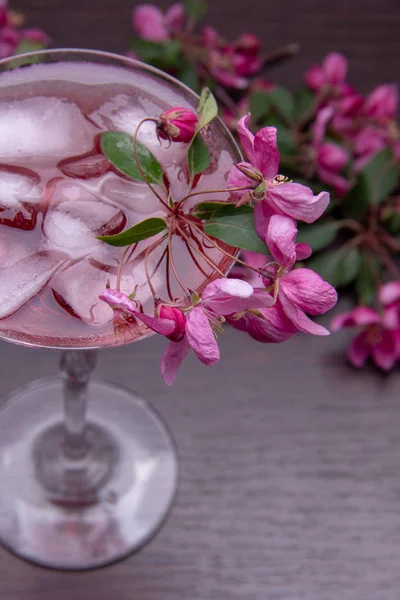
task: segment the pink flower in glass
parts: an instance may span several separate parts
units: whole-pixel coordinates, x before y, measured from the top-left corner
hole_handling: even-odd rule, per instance
[[[228,187],[239,187],[244,189],[232,193],[233,197],[237,199],[239,204],[248,197],[250,192],[252,200],[259,200],[255,208],[255,225],[260,236],[264,239],[266,221],[272,213],[286,215],[310,223],[319,218],[325,210],[329,203],[329,196],[328,192],[322,192],[315,197],[310,188],[300,184],[286,182],[284,177],[278,175],[280,157],[276,140],[277,131],[275,127],[265,127],[253,135],[248,126],[250,113],[238,121],[238,132],[242,146],[250,162],[244,162],[233,166],[229,174],[228,181]],[[252,177],[242,172],[247,171]]]
[[[142,322],[152,330],[155,332],[165,336],[171,335],[174,331],[176,327],[175,321],[169,318],[160,318],[147,315],[138,311],[135,303],[124,293],[114,289],[105,289],[99,296],[99,298],[107,303],[116,313],[118,317],[123,313],[129,313]]]
[[[251,298],[254,289],[247,282],[233,279],[217,279],[206,286],[201,301],[187,311],[185,326],[185,334],[180,341],[169,341],[161,361],[161,373],[168,386],[174,382],[179,368],[191,347],[201,362],[206,365],[210,365],[219,361],[220,355],[218,346],[213,331],[213,327],[220,328],[220,317],[244,310],[251,304]]]

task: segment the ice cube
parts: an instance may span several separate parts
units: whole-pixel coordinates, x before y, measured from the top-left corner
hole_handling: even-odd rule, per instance
[[[98,178],[105,174],[110,169],[110,164],[107,158],[102,154],[91,154],[65,159],[57,165],[63,174],[71,178],[86,179]]]
[[[52,197],[52,203],[46,215],[43,226],[43,232],[50,246],[59,248],[68,253],[71,258],[79,258],[87,254],[104,243],[96,239],[96,235],[112,235],[122,231],[126,223],[126,217],[117,207],[103,202],[78,185],[67,183],[61,183],[56,189]]]
[[[31,163],[42,163],[49,160],[56,161],[75,155],[83,154],[91,149],[95,130],[84,117],[76,104],[54,97],[39,96],[11,102],[0,102],[0,161],[18,163],[23,160],[24,164]]]
[[[157,117],[162,111],[161,107],[157,107],[152,102],[149,106],[144,99],[140,100],[137,96],[129,96],[125,94],[118,94],[89,115],[90,120],[102,129],[121,131],[129,134],[133,136],[140,121],[144,118],[151,116]],[[164,141],[159,141],[156,134],[155,128],[155,124],[151,122],[145,122],[141,127],[137,138],[154,154],[162,165],[166,168],[181,163],[185,160],[187,152],[187,144]]]
[[[35,203],[40,201],[41,195],[41,191],[39,186],[40,182],[40,176],[32,170],[19,167],[14,167],[6,165],[0,165],[0,206],[4,208],[13,208],[21,202],[26,202]]]
[[[86,323],[97,326],[105,325],[113,319],[113,311],[99,296],[109,283],[111,289],[116,287],[118,267],[124,248],[114,248],[112,257],[106,247],[99,247],[90,257],[86,257],[58,272],[51,282],[51,288],[56,299],[64,308],[68,307],[69,312],[79,317]],[[152,295],[148,286],[143,259],[138,260],[132,259],[124,263],[120,284],[121,291],[129,295],[136,291],[135,298],[144,308],[148,314],[153,314],[153,304]],[[157,289],[161,289],[161,285],[165,278],[162,271],[156,273],[152,280],[153,284]],[[149,272],[153,271],[158,256],[154,254],[148,264]]]
[[[0,224],[14,227],[26,230],[31,230],[35,228],[36,224],[36,215],[37,211],[35,204],[39,202],[41,198],[41,194],[40,177],[35,172],[28,169],[6,165],[0,165]]]
[[[39,252],[24,258],[11,266],[0,267],[0,287],[1,291],[0,300],[0,319],[12,314],[24,305],[42,289],[56,271],[68,258],[63,252],[48,251],[46,252]]]
[[[162,205],[158,199],[145,183],[127,180],[113,173],[109,173],[103,179],[101,187],[101,195],[106,200],[114,203],[118,206],[122,206],[141,214],[149,215],[155,213],[163,208]],[[157,191],[162,194],[161,186],[153,186]]]

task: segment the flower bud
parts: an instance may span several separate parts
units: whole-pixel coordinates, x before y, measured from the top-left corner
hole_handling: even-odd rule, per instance
[[[179,308],[162,305],[160,309],[160,317],[164,319],[168,319],[174,321],[175,325],[175,328],[170,335],[166,336],[172,341],[178,342],[182,340],[185,334],[185,330],[186,318],[185,314]]]
[[[198,118],[196,114],[190,110],[183,107],[175,107],[163,112],[160,116],[160,123],[158,129],[160,137],[177,142],[183,142],[187,143],[191,141],[195,133],[198,121]]]

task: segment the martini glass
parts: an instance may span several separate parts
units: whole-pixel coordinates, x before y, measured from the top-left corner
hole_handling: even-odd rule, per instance
[[[60,351],[61,377],[38,380],[10,396],[0,414],[0,542],[16,555],[46,567],[69,570],[84,570],[109,564],[137,550],[155,534],[165,520],[176,492],[178,469],[175,447],[164,423],[149,405],[130,391],[102,381],[91,380],[98,349],[136,341],[151,335],[150,331],[135,324],[135,328],[116,337],[112,322],[98,298],[99,273],[104,275],[102,286],[114,273],[96,245],[82,249],[76,242],[83,229],[82,220],[74,220],[74,211],[84,200],[86,213],[95,207],[96,217],[123,226],[128,218],[136,219],[130,205],[146,187],[104,170],[96,139],[100,132],[117,129],[132,134],[132,127],[145,115],[178,105],[196,109],[199,98],[185,86],[160,71],[133,60],[108,53],[65,49],[32,53],[0,61],[0,244],[0,297],[17,299],[12,308],[0,304],[0,336],[5,340],[36,348],[53,348]],[[236,144],[218,118],[207,128],[206,137],[212,157],[212,176],[222,186],[232,162],[241,158]],[[199,291],[218,274],[207,263],[200,272],[182,247],[177,249],[181,261],[178,270],[188,286]],[[232,260],[214,250],[213,260],[225,274],[232,265]],[[178,154],[166,167],[172,177],[180,178]],[[159,145],[153,149],[162,165],[169,157]],[[139,277],[141,262],[137,258],[132,276]],[[151,301],[143,299],[146,312],[152,313]],[[165,282],[157,282],[162,294]],[[86,300],[94,292],[97,301]]]

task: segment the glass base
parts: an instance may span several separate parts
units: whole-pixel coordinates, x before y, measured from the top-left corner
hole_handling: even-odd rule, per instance
[[[176,491],[178,469],[175,449],[165,425],[145,402],[127,390],[104,382],[91,381],[88,392],[88,440],[94,442],[96,460],[89,460],[82,468],[69,470],[63,479],[64,489],[59,487],[60,474],[57,470],[44,468],[55,439],[61,440],[62,402],[62,380],[50,378],[38,381],[13,394],[0,414],[0,542],[18,556],[45,567],[68,570],[83,570],[103,566],[122,558],[138,549],[153,537],[166,518]],[[83,469],[93,484],[87,488],[87,477],[81,477]]]

